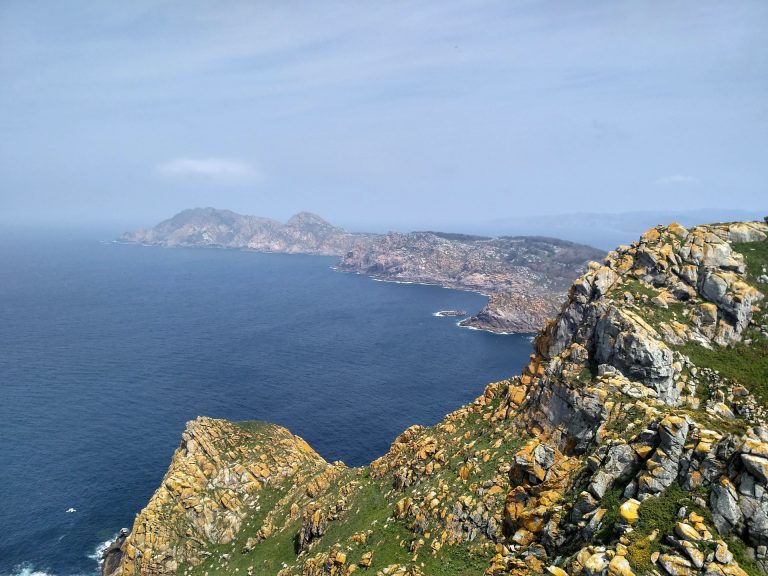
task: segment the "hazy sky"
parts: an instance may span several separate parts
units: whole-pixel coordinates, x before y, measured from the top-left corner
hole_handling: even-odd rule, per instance
[[[150,224],[186,207],[208,205],[281,218],[309,209],[350,227],[369,225],[436,227],[545,213],[768,206],[768,2],[613,2],[446,1],[262,2],[1,0],[0,5],[0,209],[3,218],[127,220]]]

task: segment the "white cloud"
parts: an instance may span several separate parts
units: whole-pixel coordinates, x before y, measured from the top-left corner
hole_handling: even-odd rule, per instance
[[[157,170],[161,176],[180,178],[203,178],[220,182],[228,183],[251,182],[259,180],[261,176],[260,171],[253,165],[239,160],[223,158],[177,158],[158,165]]]
[[[656,184],[667,185],[690,184],[699,182],[698,178],[686,175],[674,174],[676,175],[671,175],[662,177],[656,180]]]

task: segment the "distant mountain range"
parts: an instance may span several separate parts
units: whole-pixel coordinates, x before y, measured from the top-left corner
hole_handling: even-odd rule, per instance
[[[587,261],[601,259],[606,253],[588,246],[542,236],[514,236],[488,237],[427,231],[421,232],[377,234],[351,233],[331,224],[315,214],[304,212],[297,214],[284,223],[268,218],[244,215],[212,208],[197,208],[183,211],[151,228],[124,234],[119,240],[126,242],[173,247],[211,247],[285,253],[299,253],[340,256],[338,270],[359,273],[385,280],[427,283],[495,295],[481,313],[463,321],[463,325],[499,332],[533,332],[546,320],[555,315],[566,296],[566,289],[583,270]]]
[[[692,226],[702,222],[724,222],[761,220],[768,212],[768,205],[741,209],[711,209],[705,208],[682,210],[663,209],[614,213],[603,213],[589,212],[502,218],[484,223],[480,229],[488,234],[501,233],[512,230],[517,234],[535,234],[545,230],[550,234],[575,241],[609,249],[615,246],[629,243],[653,226],[675,222],[687,226]]]

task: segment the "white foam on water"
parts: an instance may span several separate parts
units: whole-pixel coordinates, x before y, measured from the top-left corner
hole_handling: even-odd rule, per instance
[[[15,566],[11,572],[7,573],[0,573],[0,576],[56,576],[54,573],[39,569],[31,562],[24,562]],[[97,576],[100,572],[100,568],[99,568],[90,573],[76,574],[69,575],[72,576]],[[98,545],[97,550],[103,551],[110,542]],[[88,558],[94,558],[96,553],[95,551],[93,555],[89,555]]]
[[[433,312],[432,316],[436,317],[447,318],[453,318],[460,317],[465,320],[469,315],[466,312],[453,310],[440,310],[442,311]],[[457,314],[456,312],[462,312],[461,314]]]
[[[26,562],[15,567],[13,572],[8,575],[1,575],[4,576],[53,576],[46,572],[41,570],[37,570],[30,562]]]
[[[455,324],[461,328],[476,331],[487,332],[492,334],[503,335],[511,335],[515,334],[514,332],[496,331],[489,330],[469,325],[463,325],[460,323],[464,320],[459,321]]]
[[[96,561],[101,565],[102,556],[103,552],[108,548],[110,544],[116,540],[119,534],[115,534],[113,537],[97,545],[93,552],[87,556],[87,557]]]
[[[398,284],[419,284],[411,281],[393,280],[373,277],[371,278],[373,281],[380,282]]]

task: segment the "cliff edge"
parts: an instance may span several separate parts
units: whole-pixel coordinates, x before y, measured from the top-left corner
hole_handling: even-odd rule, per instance
[[[587,576],[649,574],[718,576],[768,574],[768,429],[765,404],[768,397],[768,324],[764,294],[768,288],[768,225],[760,221],[699,226],[689,230],[678,225],[649,229],[636,244],[619,247],[576,280],[559,315],[540,332],[530,362],[521,375],[489,385],[481,396],[432,427],[413,426],[400,435],[385,455],[359,470],[325,462],[299,439],[280,427],[199,419],[189,424],[163,483],[118,548],[122,556],[105,574],[348,575],[356,571],[380,576],[541,574]]]

